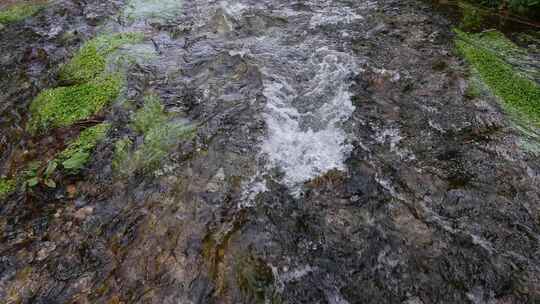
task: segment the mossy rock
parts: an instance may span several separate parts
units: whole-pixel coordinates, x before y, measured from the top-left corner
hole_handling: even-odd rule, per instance
[[[518,56],[524,52],[506,38],[501,33],[493,31],[484,33],[470,34],[456,30],[456,46],[460,54],[467,60],[490,90],[503,101],[504,105],[508,111],[515,113],[537,125],[540,125],[540,87],[524,75],[514,69],[508,62],[508,58],[512,56]]]
[[[82,84],[68,87],[61,87],[53,89],[49,89],[42,92],[35,98],[30,107],[31,118],[28,124],[28,130],[33,133],[53,128],[67,126],[96,114],[113,101],[119,95],[123,81],[120,75],[116,74],[104,77],[97,80]]]
[[[20,3],[11,5],[4,9],[0,11],[0,24],[5,24],[17,22],[21,21],[35,14],[44,8],[45,4],[27,3]]]
[[[123,45],[135,43],[142,41],[143,37],[142,33],[117,33],[119,34],[103,35],[99,36],[85,43],[69,62],[61,68],[60,75],[60,79],[65,82],[74,83],[82,83],[90,81],[102,74],[106,72],[107,56],[119,48]]]
[[[106,135],[111,125],[107,123],[103,123],[83,130],[77,139],[68,144],[68,147],[57,156],[57,160],[68,173],[76,173],[86,165],[90,159],[91,154],[97,145]]]

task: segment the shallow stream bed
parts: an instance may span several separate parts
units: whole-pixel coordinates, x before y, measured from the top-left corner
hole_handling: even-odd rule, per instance
[[[452,18],[423,1],[381,0],[366,1],[328,0],[291,1],[281,0],[159,0],[96,1],[51,0],[30,18],[0,26],[0,177],[15,179],[16,187],[0,201],[0,303],[394,303],[536,303],[540,301],[540,159],[535,126],[518,126],[493,95],[468,95],[471,83],[468,65],[455,53]],[[60,77],[62,68],[90,38],[136,32],[142,39],[118,47],[107,55],[106,70],[125,78],[117,98],[86,119],[33,135],[28,129],[30,104],[44,90],[71,85]],[[79,173],[37,169],[33,187],[21,177],[30,162],[49,162],[85,130],[103,122],[110,126]],[[189,128],[190,135],[172,135],[178,126]],[[140,118],[149,117],[151,128],[140,127]],[[149,100],[159,102],[151,117]]]

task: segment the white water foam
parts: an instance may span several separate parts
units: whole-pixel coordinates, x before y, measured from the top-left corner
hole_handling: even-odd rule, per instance
[[[302,183],[333,169],[345,170],[344,162],[353,147],[347,143],[347,135],[341,126],[352,114],[355,108],[352,104],[349,91],[350,79],[357,69],[354,59],[346,54],[322,48],[314,52],[307,69],[315,71],[314,76],[305,86],[295,88],[287,81],[287,77],[274,74],[268,75],[264,81],[264,94],[267,99],[266,111],[264,115],[268,129],[268,138],[262,143],[262,152],[266,154],[272,167],[279,167],[284,173],[283,183],[289,187],[294,194],[298,195]],[[298,111],[296,104],[305,111]],[[305,104],[300,106],[299,99]]]

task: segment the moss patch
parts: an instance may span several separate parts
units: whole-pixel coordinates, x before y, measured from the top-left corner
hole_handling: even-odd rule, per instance
[[[168,119],[168,115],[164,112],[164,108],[161,103],[159,98],[153,95],[145,96],[143,107],[133,115],[132,120],[132,125],[134,130],[144,135],[157,126],[165,124]]]
[[[9,23],[18,22],[23,20],[35,14],[41,10],[44,6],[43,4],[27,3],[22,3],[11,5],[4,9],[0,11],[0,23],[6,24]]]
[[[148,173],[157,169],[175,147],[183,140],[190,138],[194,133],[194,128],[170,118],[165,111],[158,98],[154,96],[147,96],[145,100],[144,106],[133,115],[132,120],[132,128],[143,137],[143,142],[133,150],[132,143],[129,139],[125,138],[115,144],[115,157],[113,161],[113,165],[119,175],[128,176],[138,171],[142,173]]]
[[[69,172],[67,173],[76,173],[85,166],[90,158],[92,152],[96,146],[105,136],[110,127],[110,124],[103,123],[82,131],[78,138],[69,144],[67,148],[58,155],[57,160],[63,165],[61,166]]]
[[[28,125],[29,131],[33,133],[50,128],[68,126],[77,121],[85,119],[96,114],[117,97],[121,88],[122,80],[120,75],[109,75],[101,79],[83,84],[67,87],[62,87],[46,90],[40,93],[33,102],[30,107],[31,118]]]
[[[459,52],[471,65],[494,94],[502,99],[506,108],[512,112],[517,112],[538,125],[540,122],[540,87],[532,81],[523,75],[515,71],[513,67],[505,61],[505,57],[522,51],[516,46],[501,34],[496,32],[491,32],[475,34],[470,34],[457,30],[456,45]]]
[[[0,199],[2,199],[8,196],[15,191],[16,187],[16,182],[13,180],[4,178],[0,178]]]
[[[82,83],[90,81],[99,75],[105,72],[107,61],[107,56],[125,44],[136,43],[143,39],[143,35],[140,33],[118,33],[120,34],[107,35],[103,35],[95,38],[85,43],[72,59],[72,60],[61,68],[60,75],[60,79],[67,82]]]
[[[79,51],[69,63],[62,67],[60,75],[64,81],[76,84],[72,86],[45,90],[36,97],[30,107],[31,118],[28,124],[28,130],[33,133],[57,127],[68,126],[79,120],[85,119],[96,114],[111,102],[119,95],[123,78],[120,73],[107,73],[106,68],[107,56],[124,44],[132,43],[142,40],[143,36],[139,33],[121,33],[109,35],[102,35],[87,42]]]

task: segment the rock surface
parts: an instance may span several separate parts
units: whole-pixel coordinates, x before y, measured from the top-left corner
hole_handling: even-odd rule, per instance
[[[111,168],[114,142],[129,132],[129,109],[116,104],[103,115],[114,126],[107,139],[97,147],[90,166],[80,176],[66,177],[60,187],[14,194],[0,203],[0,298],[2,303],[470,303],[539,303],[540,295],[540,159],[522,143],[528,139],[503,112],[494,98],[467,97],[467,67],[453,52],[451,22],[422,2],[389,0],[366,1],[204,0],[183,1],[177,12],[175,2],[166,1],[167,13],[152,1],[59,1],[24,22],[0,28],[0,174],[13,174],[21,151],[36,155],[36,139],[25,132],[28,105],[40,90],[58,85],[58,69],[84,41],[102,31],[142,31],[153,56],[130,64],[124,97],[140,105],[144,94],[151,91],[161,98],[167,110],[198,126],[194,140],[183,141],[156,173],[118,179]]]

